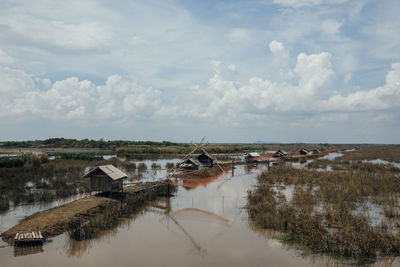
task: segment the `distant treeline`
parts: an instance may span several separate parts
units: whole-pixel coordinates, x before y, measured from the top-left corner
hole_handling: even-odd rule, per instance
[[[0,148],[44,148],[48,147],[55,148],[92,148],[111,149],[115,149],[116,147],[120,147],[132,145],[141,145],[162,146],[166,146],[177,145],[179,144],[167,141],[158,142],[148,141],[138,141],[118,140],[106,141],[102,139],[98,140],[88,139],[76,140],[78,139],[55,138],[49,138],[51,139],[41,140],[19,141],[6,141],[0,142]]]
[[[188,153],[194,149],[196,145],[185,143],[176,143],[168,141],[157,142],[151,141],[110,140],[106,141],[102,139],[98,140],[88,139],[76,140],[78,139],[54,138],[44,140],[24,141],[8,141],[0,142],[0,148],[35,148],[39,149],[44,148],[67,148],[88,149],[93,148],[116,151],[118,155],[147,154],[184,154]],[[255,151],[264,152],[262,151],[282,149],[288,151],[298,151],[303,148],[311,149],[317,147],[317,148],[330,146],[327,144],[321,144],[317,145],[311,144],[304,144],[299,143],[295,144],[209,144],[206,146],[206,150],[211,153],[239,153]],[[68,159],[71,159],[76,156],[67,155]],[[92,159],[84,158],[90,160],[98,160],[96,159]]]
[[[123,155],[127,156],[131,154],[186,154],[190,152],[195,149],[195,145],[183,144],[178,144],[174,145],[165,146],[155,145],[133,145],[122,147],[116,149],[118,155],[123,156]],[[239,153],[262,149],[262,145],[242,144],[210,144],[205,147],[206,151],[210,153]],[[201,150],[199,150],[195,153],[201,153]]]

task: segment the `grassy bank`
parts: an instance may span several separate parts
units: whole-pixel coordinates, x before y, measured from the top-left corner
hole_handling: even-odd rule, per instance
[[[317,161],[312,163],[308,169],[297,169],[282,165],[271,169],[258,177],[258,186],[248,194],[248,203],[247,207],[252,223],[263,228],[277,230],[283,233],[281,237],[285,242],[294,242],[314,252],[319,252],[354,258],[360,261],[373,261],[380,255],[400,255],[400,209],[399,200],[400,192],[399,169],[392,166],[367,163],[360,161],[363,157],[357,156],[359,161],[350,161],[346,159],[350,157],[346,155],[333,161]],[[313,169],[328,164],[332,167],[333,171],[323,172]]]
[[[2,233],[1,238],[11,244],[16,233],[21,232],[30,232],[40,230],[46,238],[58,235],[68,230],[71,237],[78,240],[95,237],[98,232],[115,226],[119,218],[125,216],[134,212],[145,205],[147,201],[153,200],[160,196],[166,196],[168,188],[172,191],[175,189],[171,186],[158,183],[149,183],[139,186],[126,188],[125,193],[117,193],[113,194],[113,198],[98,196],[92,196],[69,203],[62,206],[37,213],[24,219],[17,225]],[[154,187],[153,190],[148,189]]]

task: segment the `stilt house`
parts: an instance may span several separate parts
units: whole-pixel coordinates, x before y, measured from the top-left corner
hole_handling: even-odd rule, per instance
[[[114,190],[115,191],[123,190],[123,182],[127,177],[127,175],[113,165],[106,165],[102,166],[99,166],[93,169],[83,176],[81,178],[90,178],[90,191],[110,192],[110,196]]]

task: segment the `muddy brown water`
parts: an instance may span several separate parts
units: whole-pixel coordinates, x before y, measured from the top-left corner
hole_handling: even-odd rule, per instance
[[[206,182],[192,183],[185,187],[180,185],[174,197],[156,202],[149,205],[146,211],[131,218],[124,218],[117,227],[101,233],[98,238],[82,241],[71,240],[67,234],[60,235],[54,238],[38,249],[34,248],[18,249],[11,246],[0,247],[0,266],[132,266],[292,266],[323,266],[340,264],[336,260],[328,256],[314,255],[308,255],[298,249],[285,245],[273,238],[269,232],[254,228],[248,220],[247,213],[245,209],[247,191],[252,189],[256,183],[256,177],[264,167],[237,166],[235,170],[214,179],[210,179]],[[400,265],[399,261],[392,262],[388,260],[376,263],[375,265]],[[188,185],[183,181],[178,182],[182,185]]]

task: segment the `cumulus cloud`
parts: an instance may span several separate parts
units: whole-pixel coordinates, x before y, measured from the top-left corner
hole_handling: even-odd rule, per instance
[[[72,77],[62,80],[54,82],[48,90],[38,90],[35,85],[34,79],[23,71],[2,67],[0,70],[0,93],[2,94],[0,112],[0,117],[9,118],[17,117],[23,115],[27,116],[31,115],[43,118],[47,118],[59,120],[74,120],[87,121],[110,120],[123,120],[128,121],[133,118],[152,116],[155,111],[159,108],[160,102],[160,91],[150,88],[145,88],[135,83],[124,79],[118,75],[109,76],[104,85],[97,85],[90,81],[86,80],[80,81],[77,77]],[[49,83],[49,79],[38,80],[44,83]]]
[[[289,55],[284,46],[283,43],[274,40],[269,43],[269,48],[274,57],[275,60],[278,64],[283,65],[287,64],[287,63],[289,59]]]
[[[291,72],[297,78],[297,82],[278,82],[261,78],[256,76],[243,83],[238,82],[224,78],[223,73],[224,64],[220,62],[214,62],[215,75],[209,79],[206,89],[198,86],[192,91],[196,93],[196,104],[187,105],[181,108],[180,112],[175,112],[172,108],[166,111],[169,115],[182,116],[182,115],[232,125],[252,116],[264,117],[273,114],[297,114],[301,113],[317,115],[322,112],[318,126],[337,120],[342,120],[350,118],[346,112],[360,112],[382,110],[389,111],[400,107],[400,63],[392,64],[392,68],[386,76],[386,83],[378,88],[367,90],[362,90],[346,95],[342,95],[330,89],[331,84],[336,76],[331,63],[331,54],[324,52],[310,55],[301,52],[298,56],[296,65]]]
[[[389,110],[400,107],[400,63],[395,63],[391,65],[392,68],[386,76],[386,82],[384,85],[377,88],[365,91],[358,91],[345,96],[343,96],[337,93],[330,97],[329,99],[320,101],[320,106],[321,110],[326,110],[330,111],[334,110],[353,111]]]

